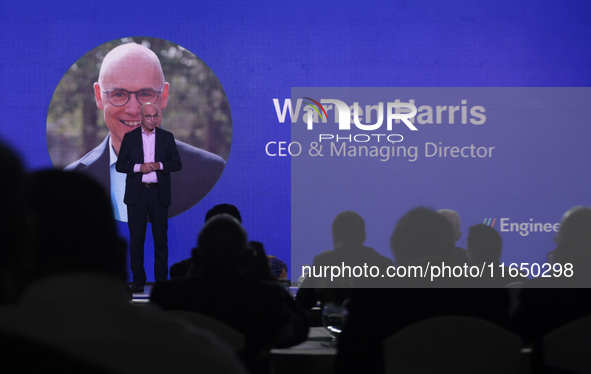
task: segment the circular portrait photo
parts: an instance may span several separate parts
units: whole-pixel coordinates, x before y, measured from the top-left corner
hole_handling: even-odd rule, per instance
[[[115,219],[127,222],[127,210],[124,200],[127,174],[116,171],[116,164],[124,137],[128,133],[137,130],[128,136],[124,146],[142,141],[142,134],[155,134],[154,155],[135,155],[146,157],[145,162],[152,160],[159,165],[155,170],[163,181],[170,177],[170,198],[169,217],[175,216],[189,209],[200,201],[214,186],[222,174],[230,151],[232,139],[232,123],[230,107],[222,86],[213,71],[193,53],[176,44],[162,39],[143,37],[134,37],[115,40],[101,45],[82,56],[66,73],[55,90],[49,108],[46,127],[48,150],[54,167],[88,174],[104,185],[111,195]],[[166,161],[175,147],[162,141],[169,137],[171,132],[183,167],[180,171],[166,170]]]

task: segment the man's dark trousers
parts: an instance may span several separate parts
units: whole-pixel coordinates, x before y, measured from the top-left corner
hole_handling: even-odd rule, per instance
[[[168,206],[165,206],[161,203],[157,184],[149,187],[142,183],[142,185],[139,197],[135,204],[127,206],[128,214],[128,224],[130,235],[130,264],[134,283],[145,284],[146,280],[146,275],[144,267],[144,246],[148,215],[152,226],[155,259],[154,266],[154,274],[156,281],[167,280],[168,276],[168,242],[167,238],[168,224]]]

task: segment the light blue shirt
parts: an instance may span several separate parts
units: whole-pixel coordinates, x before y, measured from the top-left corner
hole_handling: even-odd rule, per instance
[[[124,197],[126,180],[126,174],[117,172],[116,169],[117,156],[114,151],[112,145],[111,137],[109,137],[110,163],[111,196],[111,200],[115,219],[122,222],[128,222],[127,207],[123,201]]]

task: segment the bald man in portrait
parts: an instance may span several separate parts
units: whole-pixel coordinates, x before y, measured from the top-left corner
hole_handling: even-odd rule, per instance
[[[165,79],[159,59],[150,49],[136,43],[128,43],[114,48],[105,56],[100,69],[98,82],[94,83],[94,93],[97,107],[103,111],[105,122],[109,130],[109,135],[94,149],[80,159],[67,166],[64,170],[75,170],[91,175],[110,191],[115,217],[119,221],[128,222],[127,211],[124,201],[126,174],[117,173],[115,166],[124,135],[141,126],[141,104],[152,103],[159,114],[156,124],[159,128],[162,123],[162,110],[167,106],[169,98],[169,84]],[[179,214],[190,208],[198,202],[213,188],[223,171],[225,164],[225,160],[214,154],[179,141],[175,140],[178,151],[183,163],[182,171],[171,174],[171,204],[168,211],[169,218]]]

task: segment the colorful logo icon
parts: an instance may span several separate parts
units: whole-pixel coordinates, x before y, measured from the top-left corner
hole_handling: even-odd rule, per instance
[[[321,120],[322,118],[322,114],[319,110],[318,108],[320,108],[324,114],[325,116],[325,120],[328,120],[327,113],[322,105],[317,101],[307,97],[305,97],[303,98],[311,101],[317,105],[318,107],[315,106],[309,103],[305,102],[303,103],[311,107],[317,112],[320,117]]]
[[[486,225],[494,228],[495,222],[496,222],[496,218],[485,218],[483,223]]]

